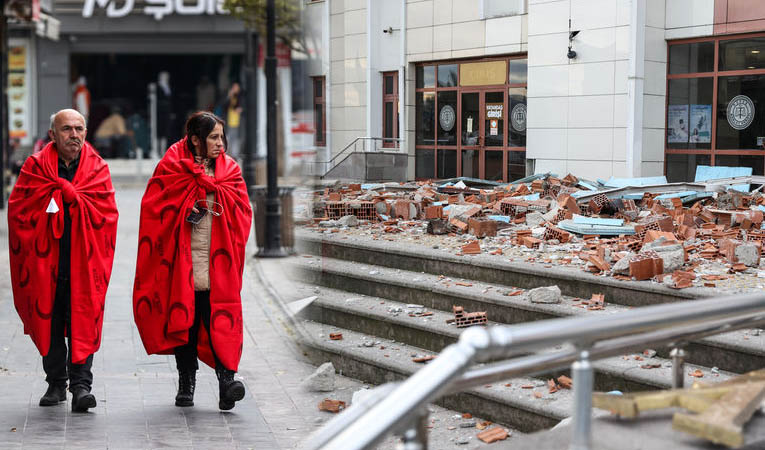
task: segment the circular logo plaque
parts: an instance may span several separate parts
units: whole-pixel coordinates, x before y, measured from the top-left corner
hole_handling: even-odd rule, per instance
[[[441,110],[439,114],[439,121],[441,128],[445,131],[450,131],[454,128],[456,116],[454,108],[450,105],[445,105]]]
[[[727,107],[727,119],[730,126],[737,130],[742,130],[751,125],[754,117],[754,105],[751,99],[745,95],[736,95],[729,103]]]
[[[512,108],[511,115],[511,124],[514,130],[521,132],[525,132],[526,128],[526,119],[527,115],[526,113],[527,109],[525,104],[519,103]]]

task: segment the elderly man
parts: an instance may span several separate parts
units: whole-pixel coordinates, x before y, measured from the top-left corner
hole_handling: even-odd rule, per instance
[[[76,110],[64,109],[51,116],[50,137],[52,142],[26,160],[9,199],[8,213],[10,262],[14,304],[24,326],[24,332],[30,336],[42,356],[48,389],[40,400],[40,406],[52,406],[66,400],[67,380],[72,394],[72,411],[85,412],[96,406],[96,398],[90,393],[93,378],[91,370],[93,355],[100,346],[105,296],[113,261],[118,215],[108,166],[85,140],[86,132],[85,118]]]

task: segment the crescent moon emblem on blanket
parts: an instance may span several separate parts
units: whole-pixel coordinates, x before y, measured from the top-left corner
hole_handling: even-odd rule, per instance
[[[139,250],[138,252],[140,256],[140,253],[142,245],[147,244],[148,244],[149,258],[152,254],[153,249],[153,245],[150,237],[149,236],[145,236],[140,239],[139,244]]]
[[[41,258],[45,258],[50,254],[51,250],[51,245],[50,240],[47,240],[47,244],[46,248],[42,250],[40,249],[39,248],[38,243],[40,239],[38,238],[39,239],[35,239],[35,251],[38,257]]]
[[[152,307],[151,302],[148,296],[142,296],[137,300],[136,305],[136,314],[140,316],[140,309],[142,304],[145,304],[148,308],[148,312],[150,315],[152,311]]]
[[[160,212],[160,222],[164,224],[165,218],[165,214],[169,211],[175,212],[176,216],[179,210],[178,206],[173,205],[166,205]]]
[[[170,307],[168,311],[168,318],[171,318],[172,316],[173,311],[177,309],[183,312],[185,317],[184,319],[184,323],[188,320],[189,314],[188,308],[184,305],[180,303],[173,303]]]
[[[234,326],[234,320],[233,316],[229,311],[223,310],[218,310],[212,315],[211,320],[211,328],[216,331],[217,327],[217,318],[220,316],[227,318],[229,322],[229,331],[233,330]]]
[[[17,244],[14,248],[14,246],[12,242],[10,244],[10,249],[11,251],[14,255],[18,255],[20,253],[21,249],[21,243],[20,239],[17,239]]]
[[[38,297],[35,303],[35,307],[37,315],[41,318],[45,320],[47,320],[51,319],[53,310],[52,306],[51,309],[48,313],[43,312],[40,308],[39,301],[39,297]]]
[[[150,190],[151,190],[152,186],[156,185],[158,188],[159,192],[164,191],[165,187],[164,183],[158,178],[154,178],[148,183],[146,191],[146,195],[148,195]]]
[[[22,268],[22,273],[21,271],[22,278],[19,282],[19,286],[23,288],[27,286],[29,284],[30,278],[30,272],[26,265],[25,264]],[[26,272],[26,277],[25,275]]]
[[[230,271],[232,267],[232,263],[233,263],[231,256],[228,250],[223,248],[220,248],[214,252],[212,258],[212,266],[216,268],[216,261],[217,257],[221,256],[225,256],[227,258],[228,264],[227,270]]]
[[[106,217],[102,215],[102,219],[100,223],[99,224],[93,223],[92,225],[93,229],[98,230],[102,229],[106,222]]]

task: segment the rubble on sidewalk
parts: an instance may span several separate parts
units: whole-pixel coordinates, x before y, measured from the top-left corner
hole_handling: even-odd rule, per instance
[[[424,245],[460,256],[472,255],[493,256],[563,268],[583,270],[597,276],[609,276],[619,280],[652,281],[674,288],[737,287],[736,280],[743,276],[750,280],[745,287],[762,288],[762,281],[757,281],[765,237],[765,196],[757,189],[742,193],[741,188],[757,187],[746,183],[761,182],[760,177],[709,180],[715,170],[700,165],[696,183],[667,183],[664,177],[587,181],[570,174],[562,178],[549,174],[539,174],[508,184],[469,179],[456,179],[445,182],[422,182],[343,185],[338,183],[313,193],[311,215],[303,218],[303,225],[323,233],[364,234],[374,239],[418,241]],[[539,302],[532,290],[529,301]],[[541,298],[545,302],[554,301],[554,296]]]
[[[332,392],[335,388],[335,369],[332,362],[326,362],[320,366],[308,377],[300,384],[309,391],[316,392]]]

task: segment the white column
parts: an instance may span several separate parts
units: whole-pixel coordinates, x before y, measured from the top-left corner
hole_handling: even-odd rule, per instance
[[[629,70],[627,83],[628,95],[627,142],[627,150],[626,161],[628,174],[632,177],[641,177],[643,137],[644,87],[645,52],[646,5],[645,0],[633,0],[631,5],[630,26],[630,41]]]

